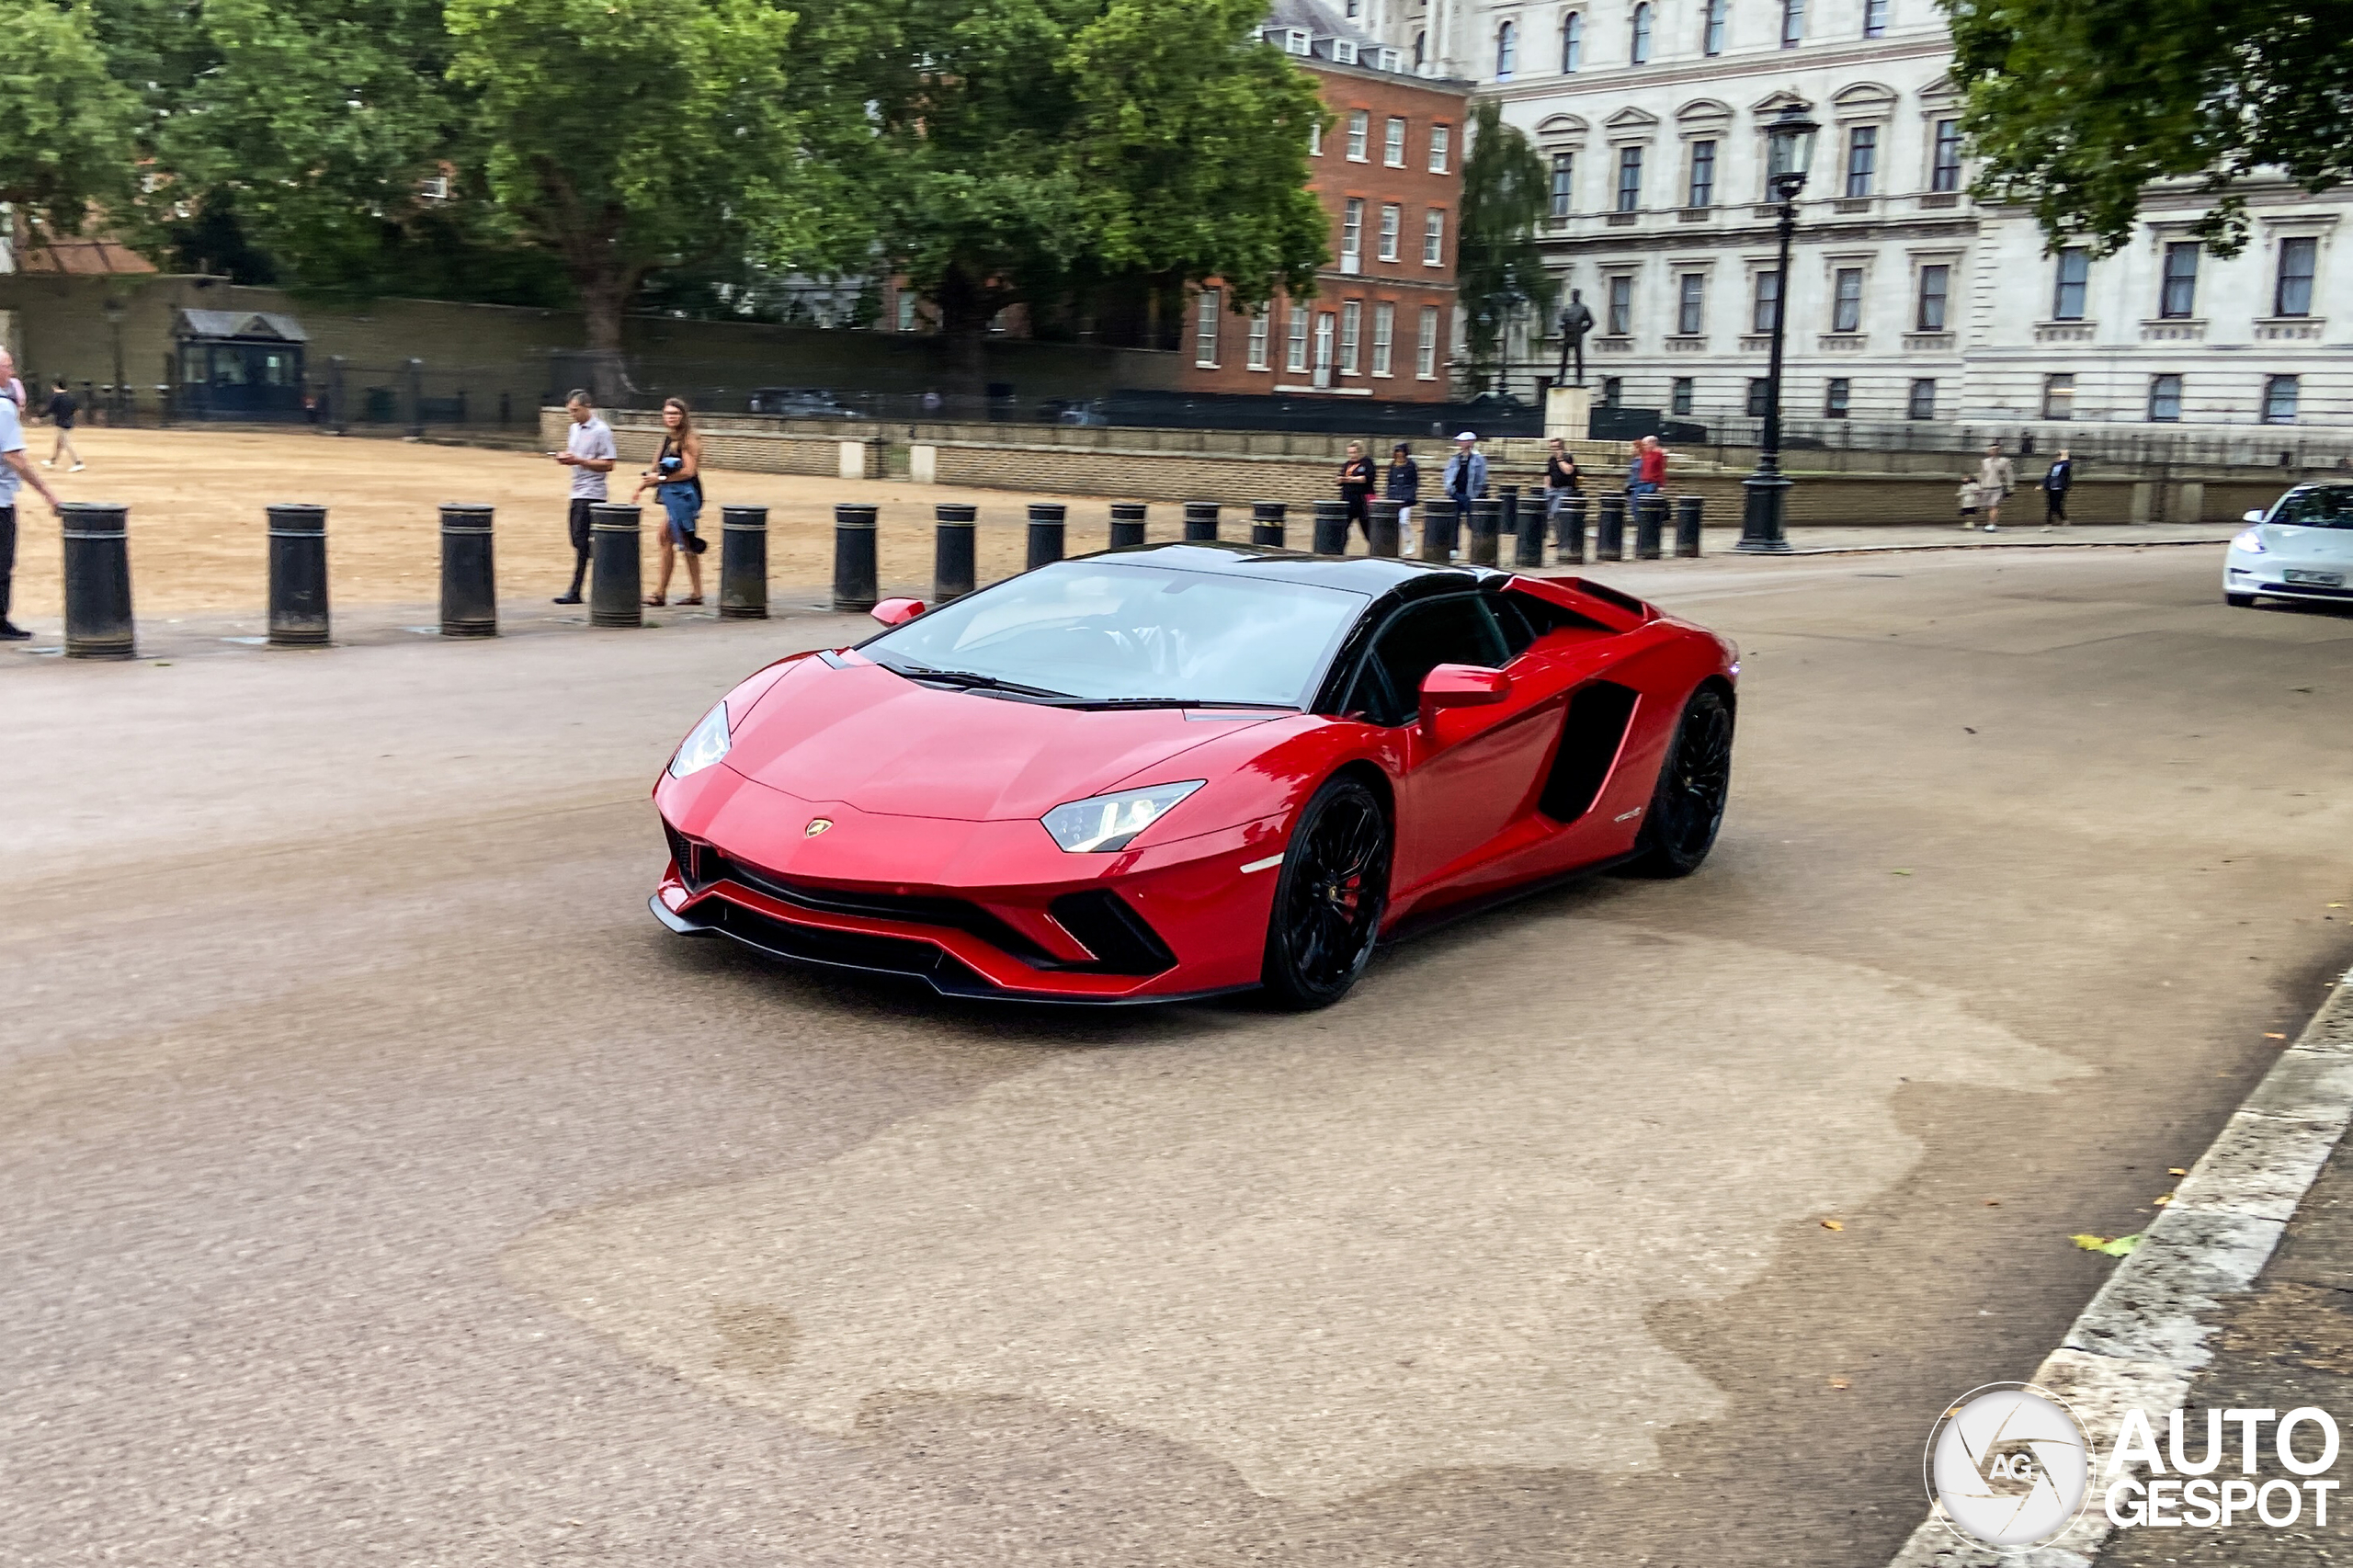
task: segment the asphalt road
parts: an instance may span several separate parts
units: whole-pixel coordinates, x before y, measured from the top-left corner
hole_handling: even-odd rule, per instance
[[[2152,549],[1656,564],[1597,572],[1734,634],[1747,652],[1733,809],[1715,858],[1686,882],[1588,881],[1390,952],[1341,1008],[1294,1018],[1237,1002],[1118,1017],[989,1009],[789,971],[661,931],[643,908],[661,855],[645,788],[711,695],[772,653],[856,635],[828,618],[273,653],[180,634],[161,665],[11,661],[0,689],[0,1562],[66,1565],[1431,1564],[1879,1564],[1921,1517],[1920,1445],[1952,1396],[2032,1370],[2109,1267],[2065,1238],[2135,1231],[2351,955],[2353,613],[2223,608],[2211,551]]]

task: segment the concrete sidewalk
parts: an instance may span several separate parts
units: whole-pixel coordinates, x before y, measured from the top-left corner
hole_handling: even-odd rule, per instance
[[[1993,533],[1941,525],[1898,525],[1790,528],[1787,536],[1795,554],[1812,554],[1863,551],[2075,546],[2223,545],[2245,525],[2236,521],[2180,524],[2086,525],[2046,528],[2036,522],[2004,527]],[[1710,527],[1702,541],[1710,553],[1730,552],[1739,535],[1736,519],[1722,528]]]

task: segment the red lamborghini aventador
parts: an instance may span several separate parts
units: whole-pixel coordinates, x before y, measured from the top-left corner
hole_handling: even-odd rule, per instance
[[[1385,559],[1319,558],[1234,543],[1145,546],[1053,563],[932,610],[902,599],[876,609],[889,630],[859,645],[779,660],[732,690],[688,735],[654,790],[674,858],[651,906],[675,932],[722,935],[785,960],[915,977],[949,994],[1084,1003],[1162,1002],[1260,984],[1291,1006],[1329,1005],[1357,982],[1379,940],[1414,924],[1612,862],[1664,877],[1690,872],[1710,851],[1727,797],[1738,665],[1730,642],[1601,585]]]

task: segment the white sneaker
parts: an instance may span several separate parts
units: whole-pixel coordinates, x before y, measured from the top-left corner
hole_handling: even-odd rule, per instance
[[[53,468],[53,460],[41,460],[40,466],[45,469]]]
[[[76,461],[68,472],[82,472],[86,468],[87,464]]]
[[[1991,532],[1997,531],[1997,525],[1991,523],[1984,525],[1984,531]]]

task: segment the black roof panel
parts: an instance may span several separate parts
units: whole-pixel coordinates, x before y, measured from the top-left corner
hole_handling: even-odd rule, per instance
[[[1440,585],[1470,587],[1506,578],[1510,574],[1487,567],[1374,557],[1327,557],[1268,546],[1223,540],[1142,545],[1097,552],[1085,559],[1117,559],[1123,563],[1214,574],[1268,578],[1295,584],[1333,587],[1376,597],[1402,587],[1410,595],[1435,590]]]

